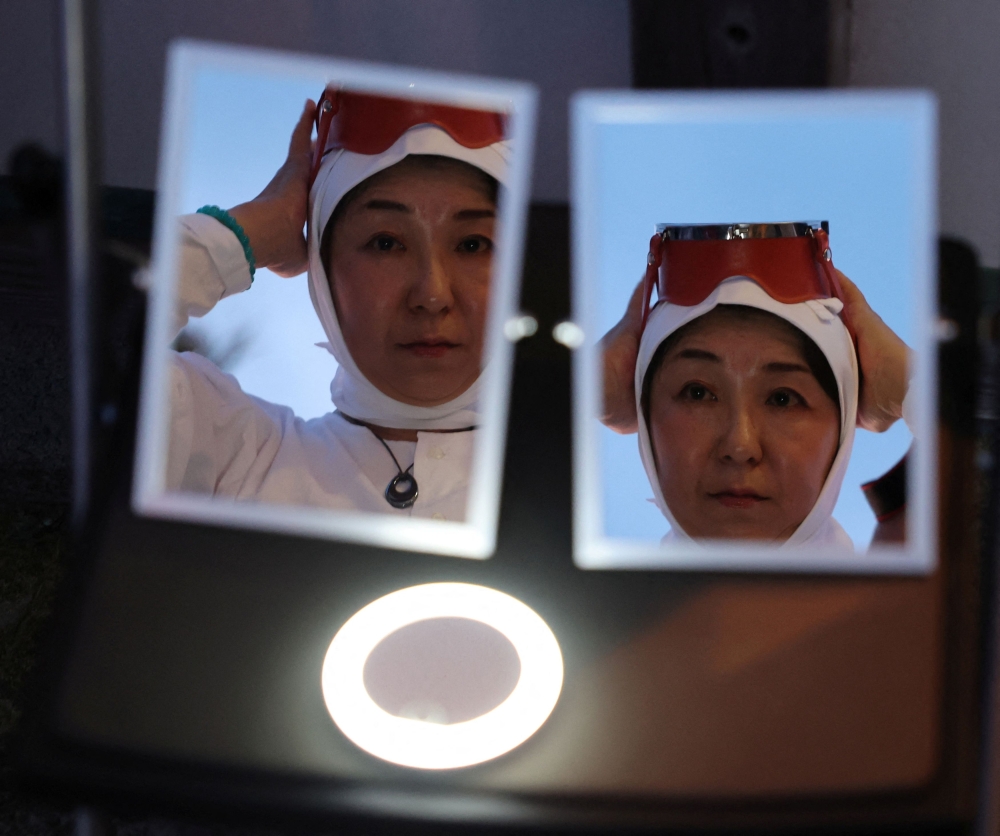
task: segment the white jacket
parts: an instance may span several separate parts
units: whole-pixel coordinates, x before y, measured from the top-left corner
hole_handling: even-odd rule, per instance
[[[420,491],[416,502],[408,509],[394,509],[384,498],[385,489],[398,472],[387,450],[368,428],[352,424],[336,411],[308,421],[296,417],[289,407],[272,404],[243,392],[236,380],[203,357],[192,353],[171,354],[171,431],[166,489],[227,496],[241,499],[457,521],[465,521],[467,492],[475,432],[417,432],[417,442],[387,442],[404,470],[411,464]],[[181,217],[182,251],[175,332],[186,324],[190,316],[202,316],[224,297],[249,289],[250,277],[242,247],[231,231],[210,216],[194,215]]]

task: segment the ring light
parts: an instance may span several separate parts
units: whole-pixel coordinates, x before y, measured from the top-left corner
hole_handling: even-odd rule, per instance
[[[533,735],[547,719],[559,698],[563,677],[563,661],[555,635],[541,617],[522,602],[497,590],[465,583],[435,583],[405,588],[379,598],[354,614],[334,636],[324,660],[321,681],[325,703],[333,720],[346,737],[368,753],[395,764],[422,769],[449,769],[482,763],[512,750]],[[521,673],[513,691],[497,707],[473,719],[451,724],[441,724],[392,715],[379,706],[364,687],[364,666],[370,654],[389,634],[416,622],[440,618],[462,618],[480,622],[500,632],[512,644],[520,659]]]

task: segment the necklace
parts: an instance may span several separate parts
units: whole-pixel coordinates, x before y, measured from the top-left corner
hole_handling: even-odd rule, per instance
[[[394,508],[403,509],[411,507],[418,497],[418,485],[412,472],[414,465],[412,464],[404,471],[386,441],[369,425],[362,421],[337,410],[336,414],[340,415],[343,419],[354,425],[366,427],[380,442],[390,455],[397,469],[398,473],[387,486],[384,495],[387,502]],[[440,432],[463,432],[475,430],[476,425],[453,430],[444,430]]]
[[[415,478],[411,472],[414,465],[412,464],[404,471],[386,441],[379,436],[369,427],[369,429],[385,448],[390,455],[398,471],[397,475],[389,482],[384,493],[385,498],[392,507],[399,509],[405,509],[411,507],[415,502],[418,496],[418,486]]]

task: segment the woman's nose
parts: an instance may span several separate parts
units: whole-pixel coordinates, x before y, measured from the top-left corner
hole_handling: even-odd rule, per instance
[[[729,413],[722,437],[719,444],[719,456],[725,461],[738,464],[756,464],[761,460],[763,451],[759,432],[750,410],[736,404]]]
[[[436,254],[428,253],[420,262],[411,285],[407,300],[411,310],[422,311],[435,315],[450,309],[454,302],[450,278],[446,266]]]

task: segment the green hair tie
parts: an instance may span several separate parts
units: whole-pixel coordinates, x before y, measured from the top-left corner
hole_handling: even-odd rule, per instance
[[[197,213],[213,217],[233,232],[242,246],[249,269],[252,284],[254,279],[256,263],[249,239],[244,229],[229,212],[215,205],[207,205],[198,209]]]

